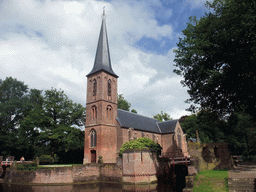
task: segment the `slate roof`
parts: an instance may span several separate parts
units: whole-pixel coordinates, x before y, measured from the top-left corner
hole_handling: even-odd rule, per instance
[[[164,133],[173,133],[175,129],[176,125],[178,121],[179,120],[168,120],[170,121],[159,122],[157,123],[163,134]]]
[[[163,122],[161,122],[153,118],[151,118],[140,115],[130,112],[120,109],[118,109],[117,117],[116,118],[117,120],[121,126],[122,127],[129,128],[133,128],[136,130],[138,130],[148,132],[158,133],[162,134],[166,133],[170,133],[174,132],[176,124],[177,124],[178,120],[171,120]]]
[[[101,27],[96,54],[95,59],[94,65],[92,70],[87,76],[91,75],[100,71],[104,71],[116,77],[118,77],[114,72],[111,66],[111,64],[109,48],[107,34],[105,18],[105,13],[103,12],[102,24]]]

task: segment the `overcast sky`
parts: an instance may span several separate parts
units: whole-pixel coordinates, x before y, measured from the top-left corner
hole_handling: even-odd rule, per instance
[[[186,27],[190,16],[202,17],[207,10],[204,6],[205,0],[114,0],[110,1],[82,0],[78,1],[24,0],[7,0],[0,2],[0,80],[11,76],[33,88],[44,90],[55,88],[63,90],[70,99],[85,106],[86,102],[86,76],[91,70],[93,66],[101,24],[103,8],[105,5],[108,37],[112,67],[115,73],[119,76],[118,83],[118,93],[123,95],[125,99],[131,103],[131,109],[136,109],[139,114],[150,117],[162,111],[168,113],[172,118],[176,119],[191,113],[184,111],[190,105],[183,102],[189,98],[187,91],[180,83],[182,78],[173,73],[174,65],[173,60],[175,56],[172,50],[177,47],[178,37],[182,37],[182,32]]]

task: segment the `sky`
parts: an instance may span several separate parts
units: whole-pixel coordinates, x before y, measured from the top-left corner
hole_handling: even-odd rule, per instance
[[[107,32],[113,71],[118,75],[118,94],[122,94],[127,101],[131,103],[131,109],[136,109],[139,114],[150,117],[161,112],[168,113],[172,119],[177,119],[184,115],[190,115],[190,112],[184,111],[190,106],[183,101],[189,99],[188,90],[179,83],[183,78],[173,73],[175,55],[172,51],[177,48],[178,38],[182,38],[182,32],[186,27],[190,16],[203,17],[207,10],[204,5],[206,0],[112,0],[108,1],[84,0],[61,0],[9,0],[0,2],[0,80],[10,76],[24,82],[30,88],[35,88],[41,90],[50,90],[52,87],[65,92],[69,99],[86,106],[86,75],[92,70],[94,62],[102,18],[103,7],[105,7]]]

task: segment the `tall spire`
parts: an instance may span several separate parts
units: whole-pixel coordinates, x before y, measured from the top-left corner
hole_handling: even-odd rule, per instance
[[[105,9],[103,8],[102,24],[101,27],[96,54],[94,65],[92,70],[87,76],[91,75],[100,71],[104,71],[116,77],[118,77],[114,72],[112,69],[111,64],[109,49],[108,42],[106,27],[105,16]]]

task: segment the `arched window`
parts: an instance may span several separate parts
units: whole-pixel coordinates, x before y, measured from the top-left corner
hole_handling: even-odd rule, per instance
[[[156,138],[156,141],[158,144],[159,140],[158,135]]]
[[[93,128],[90,133],[91,146],[90,144],[91,147],[96,147],[97,137],[96,132]]]
[[[110,119],[111,119],[112,112],[112,108],[109,104],[107,107],[107,118]]]
[[[178,136],[177,134],[178,140],[178,145],[180,149],[182,147],[181,140],[181,133],[179,128],[178,131]]]
[[[145,135],[142,131],[142,137],[145,137]]]
[[[96,119],[97,115],[97,110],[96,106],[92,106],[91,110],[92,112],[92,119]]]
[[[108,83],[108,96],[111,96],[111,80],[109,78]]]
[[[95,78],[93,81],[93,95],[94,101],[96,99],[97,87],[97,82]]]
[[[137,134],[135,132],[134,136],[134,140],[137,139]]]

